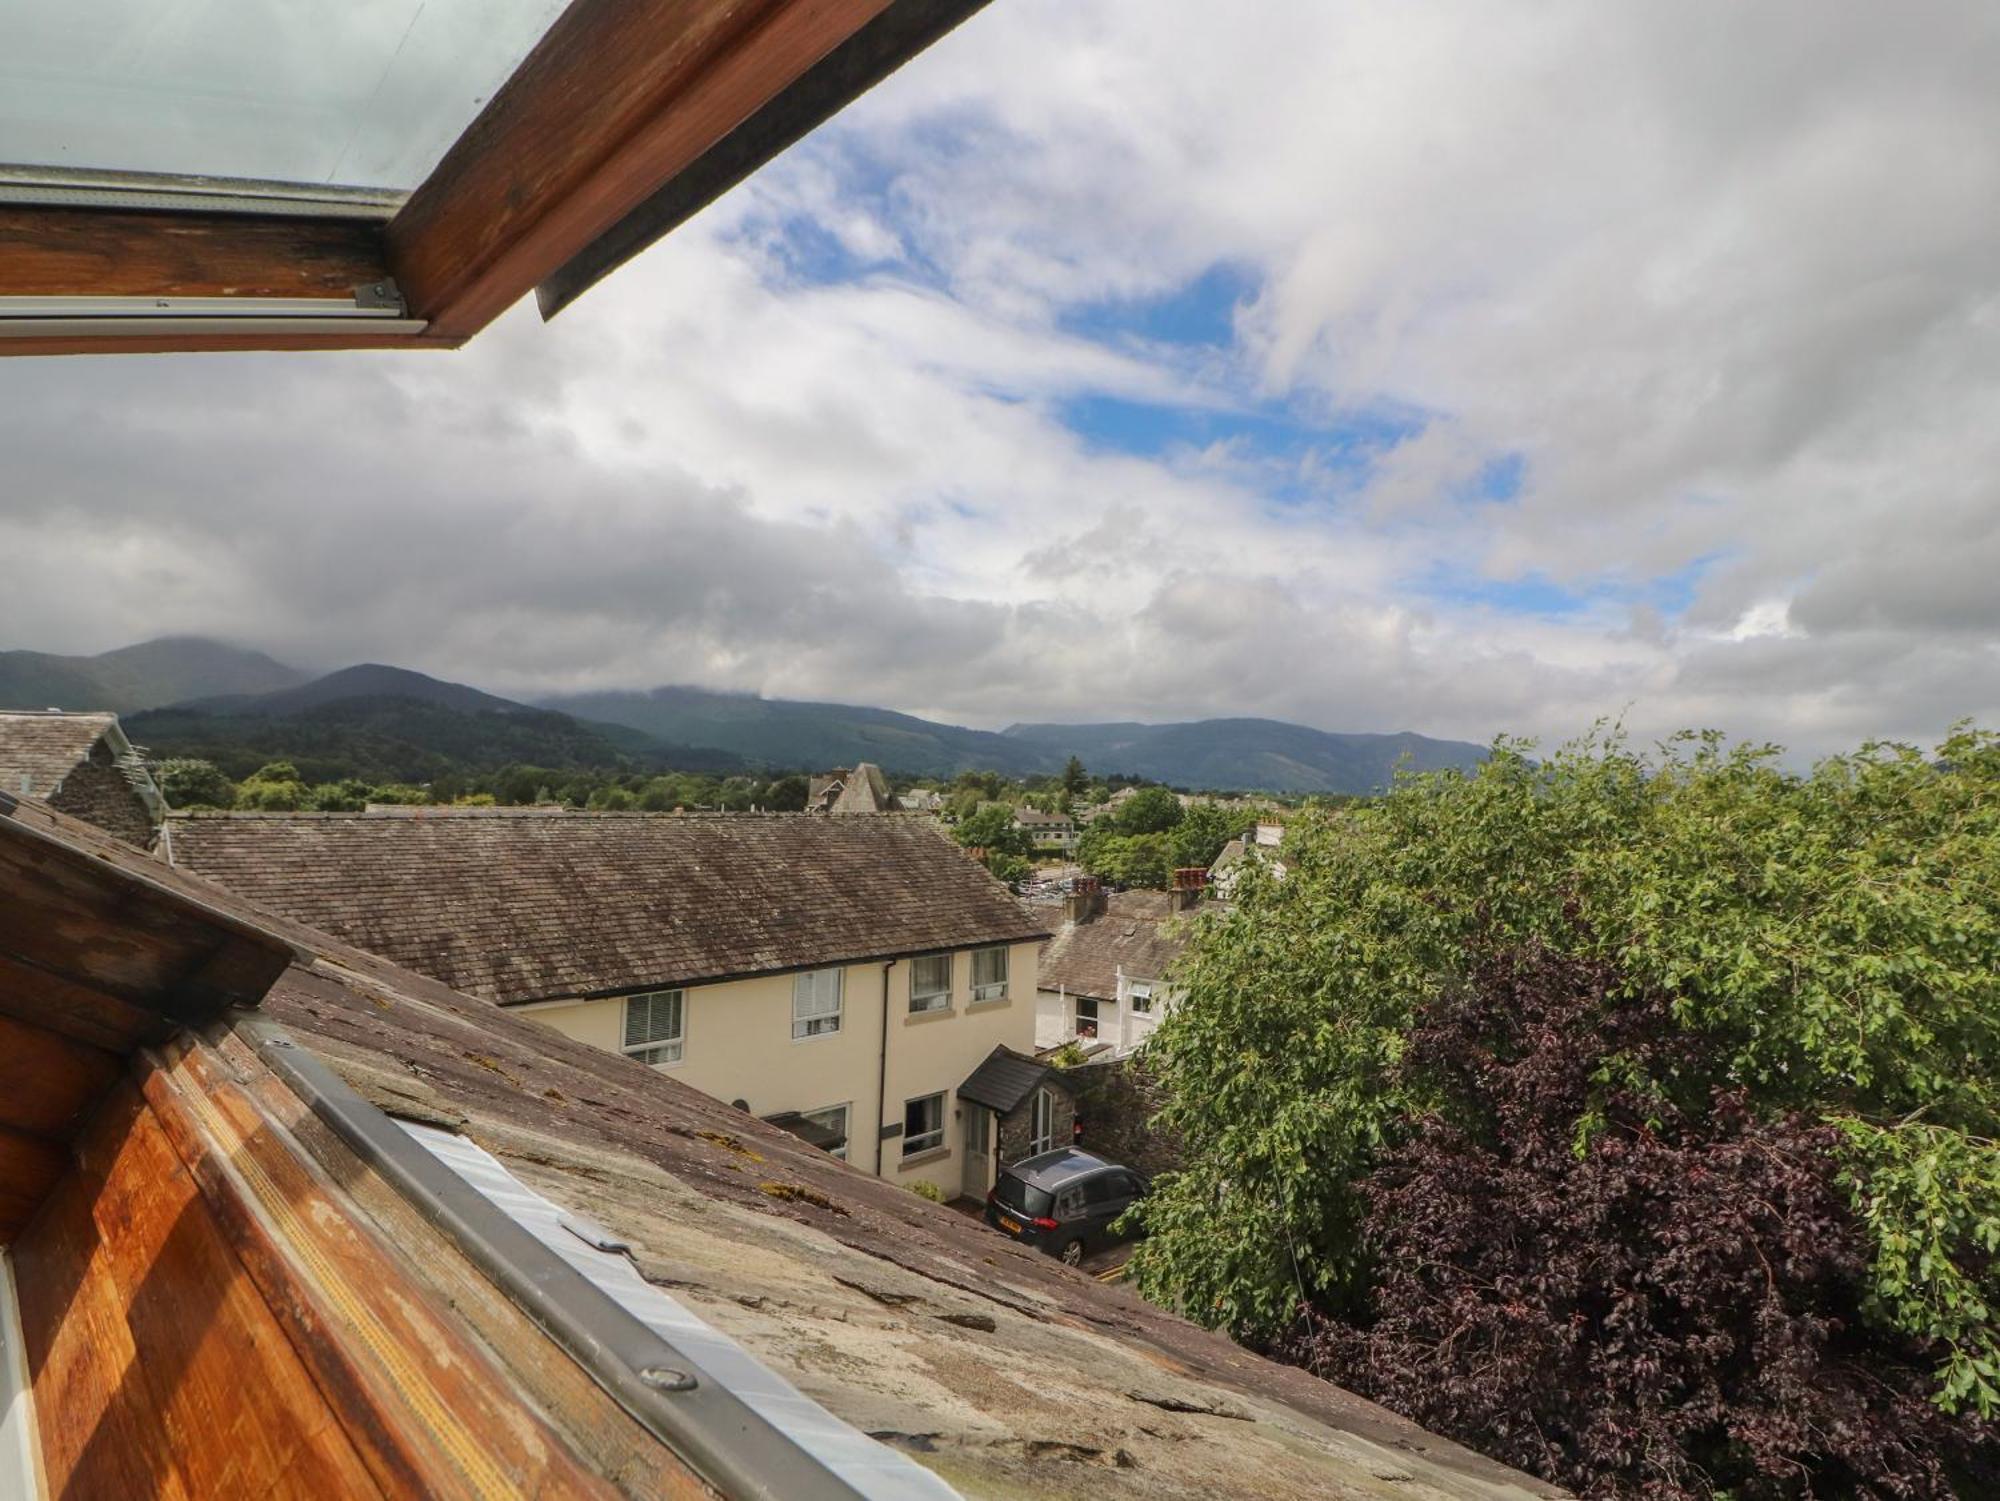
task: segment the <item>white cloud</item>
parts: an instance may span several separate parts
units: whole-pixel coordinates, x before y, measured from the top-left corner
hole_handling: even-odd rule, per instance
[[[320,665],[384,657],[506,691],[683,681],[873,702],[978,721],[1265,714],[1339,728],[1562,735],[1611,713],[1647,734],[1694,722],[1824,750],[1876,733],[1921,736],[2000,707],[2000,504],[2000,160],[2000,15],[1984,4],[1702,3],[1672,7],[1263,6],[1015,0],[982,14],[811,142],[543,328],[521,309],[458,356],[0,362],[0,435],[10,459],[0,547],[27,564],[0,604],[12,644],[86,650],[165,630],[212,630]],[[1105,299],[1170,295],[1218,263],[1257,284],[1226,350],[1084,335],[1073,315]],[[1359,469],[1325,445],[1211,441],[1209,419],[1281,407],[1296,422],[1394,411],[1412,426]],[[1066,420],[1083,395],[1182,409],[1191,441],[1148,458],[1091,446]],[[832,282],[801,274],[785,230],[806,222],[856,271]],[[1591,602],[1561,615],[1505,607],[1521,580],[1551,580]],[[1515,459],[1521,483],[1510,499],[1475,494],[1490,466]]]

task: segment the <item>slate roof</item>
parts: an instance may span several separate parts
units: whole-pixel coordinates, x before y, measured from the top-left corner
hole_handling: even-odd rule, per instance
[[[524,1184],[628,1243],[636,1268],[841,1418],[947,1477],[970,1500],[1088,1494],[1142,1501],[1205,1501],[1222,1496],[1395,1498],[1399,1501],[1523,1501],[1562,1494],[1297,1369],[1273,1363],[1118,1287],[1101,1284],[954,1211],[865,1173],[636,1061],[575,1041],[295,924],[51,811],[25,802],[14,815],[101,865],[123,868],[231,922],[248,923],[292,946],[296,956],[259,1008],[385,1112],[459,1131],[497,1157]]]
[[[796,814],[594,814],[538,809],[362,814],[186,814],[170,819],[165,844],[173,863],[229,887],[269,910],[312,925],[469,993],[506,1004],[562,996],[609,994],[977,945],[1038,940],[1049,930],[927,820],[900,817],[830,818]]]
[[[64,778],[88,757],[95,743],[118,724],[114,713],[32,712],[0,711],[0,791],[45,799],[58,789]]]
[[[1106,912],[1086,922],[1066,924],[1044,947],[1038,968],[1038,988],[1104,1000],[1115,1000],[1119,968],[1130,978],[1156,982],[1185,946],[1194,914],[1176,920],[1168,894],[1153,892],[1109,893]]]
[[[1025,827],[1067,826],[1073,822],[1069,815],[1054,814],[1031,808],[1021,808],[1015,812],[1015,821]]]
[[[957,1097],[989,1106],[1004,1115],[1012,1112],[1038,1087],[1051,1082],[1068,1091],[1075,1087],[1059,1070],[1003,1046],[997,1047],[957,1088]]]
[[[829,810],[835,814],[873,814],[899,810],[900,806],[879,766],[865,762],[859,764],[846,776],[840,793]]]

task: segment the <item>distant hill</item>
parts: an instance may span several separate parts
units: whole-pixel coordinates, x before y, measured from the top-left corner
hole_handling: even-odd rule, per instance
[[[442,775],[524,764],[559,770],[666,769],[713,772],[817,770],[869,760],[901,775],[945,777],[973,769],[1016,777],[1058,772],[1073,753],[1097,774],[1125,773],[1192,789],[1366,793],[1388,785],[1399,762],[1420,770],[1477,765],[1486,753],[1477,745],[1410,734],[1333,733],[1268,719],[1222,719],[1183,723],[1018,724],[996,734],[873,707],[775,699],[683,687],[570,695],[526,704],[393,665],[361,664],[311,679],[269,657],[201,638],[178,636],[84,658],[22,651],[0,652],[0,707],[110,708],[126,716],[129,733],[157,757],[190,756],[213,760],[237,778],[271,759],[293,760],[308,780],[431,781]]]
[[[513,764],[562,770],[617,769],[733,772],[743,768],[733,755],[666,744],[624,726],[583,724],[570,715],[533,707],[404,669],[366,663],[269,693],[225,695],[133,714],[125,720],[129,734],[156,758],[193,757],[212,761],[238,779],[273,759],[292,760],[309,783],[353,777],[372,782],[430,782],[448,774],[489,771]]]
[[[674,743],[716,748],[771,769],[823,769],[867,760],[904,775],[949,776],[965,770],[992,770],[1014,776],[1048,770],[1046,751],[991,732],[950,726],[883,709],[838,704],[780,700],[683,687],[665,687],[646,692],[602,692],[537,700],[539,705],[587,719],[625,725]]]
[[[1468,742],[1439,740],[1408,732],[1384,734],[1327,732],[1267,719],[1218,719],[1172,724],[1109,723],[1080,725],[1019,724],[1004,731],[1007,738],[1045,748],[1054,759],[1074,754],[1095,770],[1123,772],[1186,787],[1304,792],[1365,793],[1389,786],[1399,765],[1417,771],[1475,767],[1486,757],[1484,748]]]
[[[1013,776],[1058,772],[1073,753],[1096,773],[1130,773],[1177,786],[1218,790],[1365,793],[1387,786],[1403,757],[1416,770],[1477,766],[1486,752],[1478,745],[1410,734],[1333,733],[1265,719],[1224,719],[1172,724],[1020,724],[1000,733],[957,727],[875,708],[763,698],[673,686],[646,693],[608,692],[541,700],[541,706],[634,728],[680,744],[714,746],[768,768],[822,768],[867,760],[904,775],[947,776],[966,770],[993,770]]]
[[[174,706],[225,715],[254,714],[266,717],[292,715],[347,700],[366,699],[377,700],[400,699],[470,713],[533,713],[527,705],[411,670],[371,663],[341,669],[297,686],[273,691],[176,701]]]
[[[305,675],[262,654],[199,637],[166,637],[91,656],[68,656],[23,650],[0,651],[0,708],[110,710],[123,714],[197,698],[236,694],[253,694],[288,688],[305,681]]]

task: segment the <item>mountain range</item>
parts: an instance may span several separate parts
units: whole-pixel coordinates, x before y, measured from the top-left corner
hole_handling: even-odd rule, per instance
[[[1187,788],[1364,794],[1388,784],[1398,763],[1422,770],[1476,765],[1485,753],[1481,746],[1412,734],[1335,733],[1273,720],[1238,718],[1181,723],[1018,724],[998,732],[949,725],[874,707],[771,699],[685,687],[558,696],[527,704],[402,668],[368,663],[312,678],[258,653],[194,637],[164,638],[90,657],[0,651],[0,708],[110,708],[127,716],[129,733],[158,756],[192,755],[215,761],[237,777],[269,758],[293,759],[308,779],[430,780],[446,769],[491,769],[505,764],[704,771],[815,770],[867,760],[904,775],[945,777],[971,769],[1015,776],[1059,772],[1072,754],[1097,774],[1124,773]]]

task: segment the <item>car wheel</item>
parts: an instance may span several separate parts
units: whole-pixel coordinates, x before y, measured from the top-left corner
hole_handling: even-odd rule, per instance
[[[1081,1238],[1075,1238],[1064,1243],[1055,1254],[1064,1265],[1075,1267],[1081,1265],[1084,1253],[1084,1245]]]

